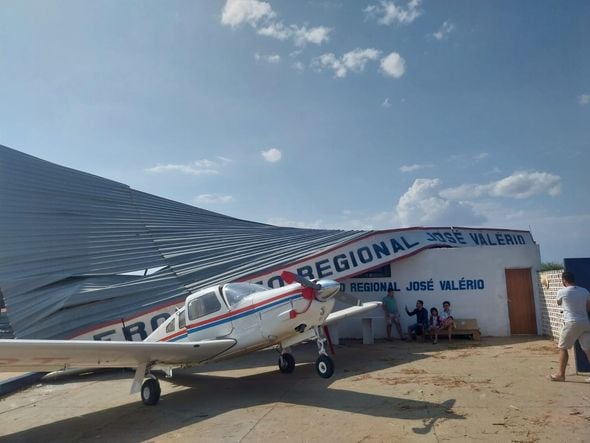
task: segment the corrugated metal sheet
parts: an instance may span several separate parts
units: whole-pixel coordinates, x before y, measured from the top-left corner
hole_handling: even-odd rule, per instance
[[[361,231],[318,230],[277,227],[233,218],[137,191],[123,184],[47,162],[0,145],[0,288],[4,297],[11,326],[16,336],[22,338],[65,338],[96,324],[127,317],[163,303],[184,299],[189,293],[206,286],[235,280],[255,272],[280,266],[366,234]],[[142,276],[120,275],[150,268],[164,268],[152,275]]]

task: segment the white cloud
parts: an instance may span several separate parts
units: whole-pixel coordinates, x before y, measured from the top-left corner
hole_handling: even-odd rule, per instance
[[[432,34],[434,38],[435,38],[440,41],[441,40],[446,39],[451,32],[455,29],[455,25],[448,21],[445,21],[441,26],[438,31]]]
[[[220,160],[223,165],[226,165],[232,162],[233,161],[232,159],[221,156],[217,156],[217,159]]]
[[[484,184],[465,184],[450,188],[443,188],[439,179],[416,179],[412,185],[400,198],[395,209],[396,220],[404,226],[435,224],[473,226],[493,221],[502,225],[522,220],[525,216],[521,209],[506,209],[495,198],[506,198],[523,199],[542,194],[554,196],[560,193],[560,177],[544,172],[517,172],[500,180]]]
[[[229,195],[209,194],[199,194],[195,199],[195,203],[206,204],[225,204],[230,203],[234,201],[233,197]]]
[[[416,179],[412,185],[400,198],[395,209],[395,216],[397,221],[403,226],[430,225],[442,224],[443,225],[462,225],[467,226],[479,225],[484,221],[483,217],[475,214],[469,203],[452,201],[441,196],[439,190],[441,184],[439,179]]]
[[[266,62],[270,64],[276,64],[280,63],[281,59],[281,56],[277,54],[268,54],[268,55],[256,53],[254,57],[256,61],[262,61]]]
[[[219,169],[231,161],[232,160],[222,157],[218,157],[219,161],[213,161],[205,159],[183,164],[159,164],[153,167],[145,169],[146,172],[155,173],[180,173],[198,176],[203,175],[214,175],[219,174]]]
[[[300,47],[304,46],[308,43],[319,45],[327,41],[328,41],[331,28],[322,26],[314,27],[309,29],[304,26],[300,27],[296,25],[285,26],[282,22],[274,22],[257,30],[257,34],[270,37],[280,40],[292,39],[295,44]]]
[[[313,44],[320,45],[325,42],[329,40],[329,34],[332,29],[327,27],[319,26],[308,29],[304,27],[299,28],[295,27],[294,36],[294,41],[297,46],[303,46],[307,43],[311,43]]]
[[[276,16],[270,4],[266,2],[257,0],[227,0],[222,12],[222,24],[227,25],[232,27],[236,27],[244,23],[250,24],[251,26],[256,27],[260,21],[271,19]]]
[[[586,105],[590,104],[590,95],[588,94],[583,94],[579,96],[578,97],[578,103],[583,106]]]
[[[379,56],[381,52],[373,48],[363,49],[358,48],[343,55],[342,60],[345,67],[350,70],[358,72],[363,71],[367,62],[372,60],[376,60]]]
[[[489,157],[489,153],[483,152],[473,156],[473,158],[475,162],[479,162],[484,160]]]
[[[347,72],[340,59],[339,59],[332,53],[327,53],[315,58],[314,58],[311,65],[320,71],[325,67],[333,69],[335,73],[335,76],[341,78],[346,76]]]
[[[517,171],[510,176],[493,183],[491,191],[492,196],[508,197],[521,199],[530,197],[537,194],[547,193],[551,196],[556,196],[560,194],[561,190],[561,180],[559,176],[544,172],[527,172]]]
[[[412,172],[423,169],[435,167],[431,164],[413,164],[411,165],[402,165],[399,169],[402,173]]]
[[[378,4],[369,5],[364,11],[366,14],[367,18],[376,19],[379,24],[384,25],[390,25],[396,22],[400,24],[410,24],[424,12],[420,8],[421,0],[412,0],[408,2],[406,8],[397,5],[392,1],[381,0]]]
[[[377,60],[381,53],[382,52],[372,48],[361,49],[357,48],[338,58],[332,53],[327,53],[315,58],[312,62],[312,66],[320,70],[324,68],[328,68],[333,70],[336,77],[341,78],[345,77],[349,71],[356,72],[360,72],[364,71],[366,64],[370,61]]]
[[[293,66],[294,69],[300,72],[303,72],[305,69],[305,65],[300,61],[296,61],[298,62],[294,62],[292,66]]]
[[[292,30],[284,25],[282,22],[275,22],[268,25],[264,27],[257,30],[257,34],[270,37],[280,40],[286,40],[292,36]]]
[[[440,195],[448,199],[455,200],[475,199],[482,197],[500,197],[522,199],[545,193],[551,196],[556,196],[560,194],[561,190],[561,177],[545,172],[534,172],[516,171],[511,175],[500,180],[484,184],[465,184],[441,191]]]
[[[386,97],[384,101],[382,102],[381,106],[385,108],[389,108],[393,105],[392,104],[390,100],[389,97]]]
[[[417,179],[407,191],[400,198],[396,207],[396,213],[401,223],[405,225],[429,223],[437,219],[440,215],[448,210],[449,202],[437,196],[434,191],[439,187],[440,183],[439,179]]]
[[[318,219],[310,221],[298,220],[293,220],[282,217],[274,217],[267,220],[267,223],[276,226],[314,229],[358,230],[367,230],[390,229],[394,227],[394,214],[391,212],[382,212],[370,214],[358,213],[354,213],[351,211],[343,211],[340,215],[330,216],[330,220]]]
[[[389,76],[394,78],[398,78],[402,76],[405,72],[405,61],[397,52],[392,52],[381,60],[381,69],[384,75]]]
[[[293,24],[289,25],[285,25],[282,21],[277,20],[277,15],[272,9],[270,3],[257,0],[227,0],[222,12],[222,24],[233,27],[246,23],[256,29],[257,34],[281,40],[292,40],[296,46],[302,47],[309,43],[319,45],[329,40],[329,34],[333,29],[325,26],[318,26],[310,28]]]
[[[268,162],[271,163],[275,163],[281,160],[282,156],[282,155],[281,151],[275,148],[271,148],[269,149],[261,152],[262,157]]]

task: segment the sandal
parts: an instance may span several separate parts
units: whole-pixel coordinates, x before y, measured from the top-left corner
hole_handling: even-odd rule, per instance
[[[565,382],[565,377],[563,376],[561,376],[553,374],[551,375],[550,376],[550,380],[556,382]]]

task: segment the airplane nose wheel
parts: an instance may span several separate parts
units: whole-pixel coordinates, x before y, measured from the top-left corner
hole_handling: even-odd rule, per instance
[[[284,354],[281,354],[278,360],[278,364],[279,368],[282,373],[291,373],[294,371],[295,367],[295,360],[293,356],[291,354],[287,353],[282,353]]]
[[[141,389],[141,397],[144,404],[149,406],[154,405],[158,402],[160,397],[161,391],[160,385],[158,380],[154,378],[147,378],[143,383]]]
[[[333,375],[334,371],[334,365],[333,361],[329,356],[325,355],[320,355],[316,361],[316,370],[320,377],[325,378],[329,378]]]
[[[322,338],[320,334],[319,328],[316,328],[317,344],[319,356],[316,361],[316,370],[319,376],[323,378],[329,378],[333,375],[335,367],[333,361],[327,354],[325,347],[326,338]]]

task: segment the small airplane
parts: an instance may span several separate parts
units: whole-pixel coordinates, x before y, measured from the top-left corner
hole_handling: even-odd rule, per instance
[[[286,271],[281,276],[288,285],[271,290],[261,285],[248,283],[232,283],[203,289],[187,297],[183,306],[143,341],[41,340],[0,340],[0,370],[5,371],[53,371],[74,368],[136,368],[131,390],[131,394],[139,392],[144,405],[155,405],[160,398],[161,390],[159,382],[152,370],[163,370],[167,377],[172,377],[172,370],[230,358],[274,346],[279,353],[278,364],[280,372],[291,373],[295,370],[295,360],[289,348],[306,340],[316,340],[319,355],[315,363],[316,370],[320,377],[329,378],[334,374],[334,364],[326,350],[326,342],[331,346],[327,326],[341,319],[374,309],[380,302],[363,303],[345,294],[339,294],[341,284],[330,279],[312,280]],[[340,299],[355,306],[332,312],[337,294]]]

